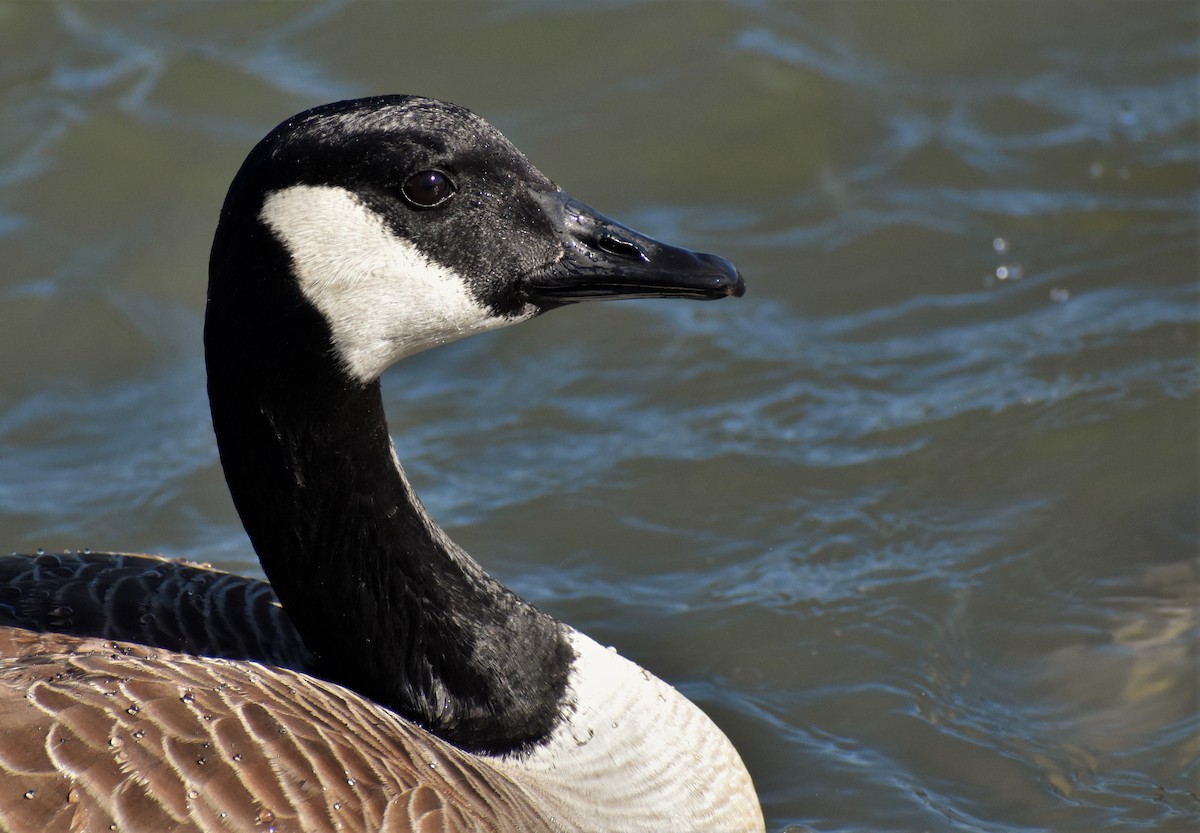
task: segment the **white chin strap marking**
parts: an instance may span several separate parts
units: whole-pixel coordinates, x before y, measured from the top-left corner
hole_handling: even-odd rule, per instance
[[[374,380],[394,361],[422,350],[531,317],[533,309],[518,317],[498,316],[476,301],[462,276],[427,259],[412,242],[397,237],[378,216],[363,205],[351,192],[339,187],[297,185],[268,194],[259,217],[291,255],[292,267],[303,295],[323,314],[331,329],[334,346],[347,371],[361,382]]]

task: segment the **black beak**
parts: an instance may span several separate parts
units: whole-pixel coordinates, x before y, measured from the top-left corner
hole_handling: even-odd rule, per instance
[[[732,263],[720,257],[666,245],[617,223],[560,190],[538,194],[544,211],[559,233],[563,246],[563,257],[527,279],[528,294],[532,301],[546,308],[579,301],[653,297],[678,297],[709,300],[730,296],[741,297],[745,290],[744,280]]]

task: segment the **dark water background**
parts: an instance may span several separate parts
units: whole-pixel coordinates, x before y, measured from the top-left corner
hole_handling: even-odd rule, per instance
[[[1200,811],[1197,633],[1198,362],[1198,4],[1191,2],[546,2],[497,4],[0,3],[0,548],[95,548],[161,552],[257,572],[218,468],[204,397],[200,341],[207,249],[224,189],[250,145],[284,117],[326,99],[382,92],[417,92],[464,103],[499,125],[545,172],[578,197],[650,234],[733,258],[750,284],[746,299],[704,305],[654,302],[573,309],[409,360],[384,379],[398,450],[429,506],[460,542],[518,591],[673,682],[715,716],[742,751],[761,791],[770,826],[836,831],[1194,831]]]

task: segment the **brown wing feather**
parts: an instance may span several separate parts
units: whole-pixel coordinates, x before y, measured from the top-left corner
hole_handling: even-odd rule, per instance
[[[308,833],[327,831],[549,831],[551,826],[525,790],[484,761],[437,740],[409,722],[343,688],[303,674],[309,656],[265,583],[146,556],[89,555],[0,558],[0,830],[16,833],[71,831],[264,831]],[[264,664],[276,658],[294,668]],[[274,628],[283,647],[270,643]]]
[[[524,790],[480,760],[433,738],[410,723],[344,689],[292,671],[248,662],[201,658],[125,643],[0,627],[0,828],[15,833],[76,830],[171,831],[262,830],[303,833],[326,831],[535,831],[552,829]]]

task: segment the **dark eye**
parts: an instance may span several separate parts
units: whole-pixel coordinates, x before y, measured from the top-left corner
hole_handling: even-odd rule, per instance
[[[432,208],[443,204],[453,196],[456,190],[454,185],[448,177],[442,172],[433,170],[426,170],[412,175],[404,182],[401,188],[402,195],[413,206],[419,208]]]

